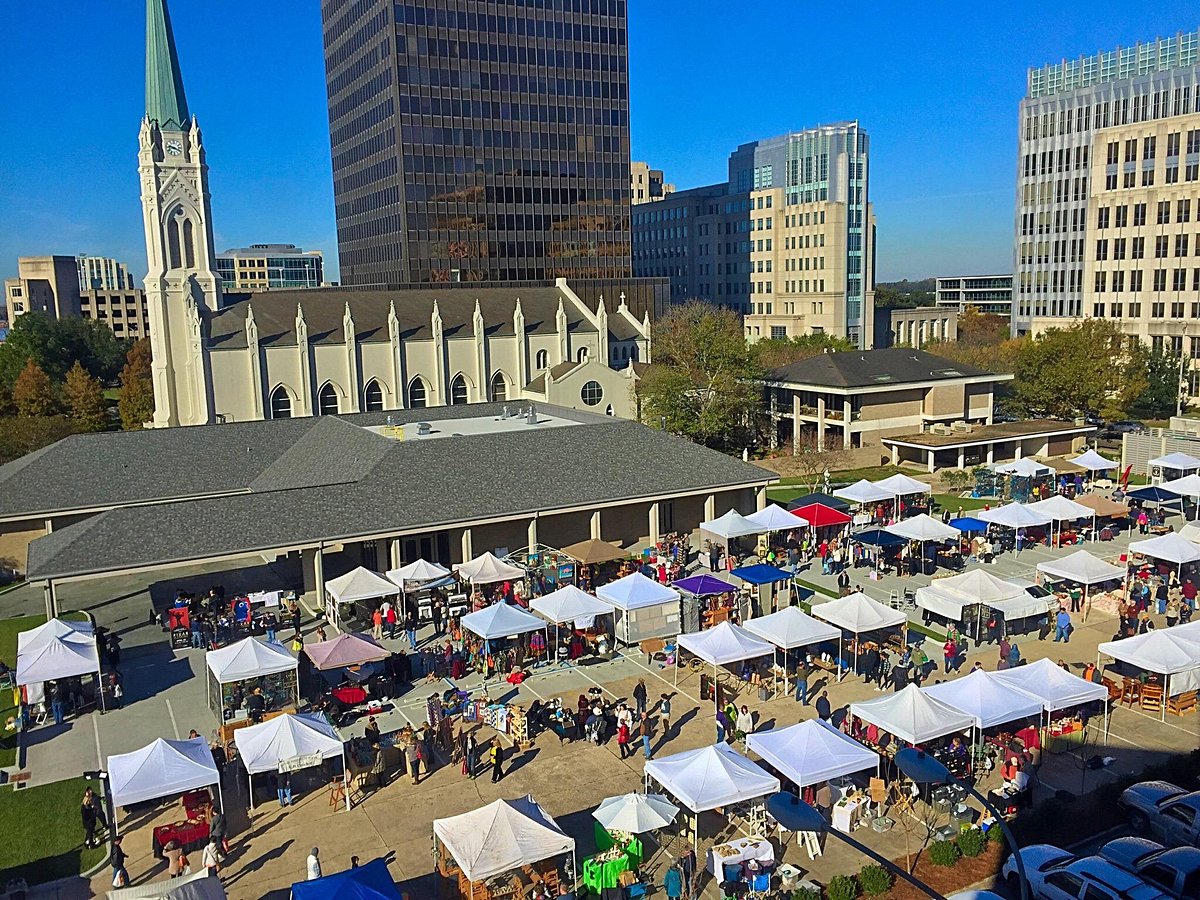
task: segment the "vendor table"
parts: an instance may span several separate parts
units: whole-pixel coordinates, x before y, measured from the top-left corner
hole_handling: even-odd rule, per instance
[[[708,853],[708,870],[714,877],[723,880],[723,866],[737,864],[751,860],[763,863],[773,864],[775,859],[773,845],[762,836],[735,840],[727,843],[713,846]]]
[[[162,858],[162,848],[172,840],[176,841],[183,850],[195,849],[207,842],[209,835],[209,825],[203,821],[193,822],[189,821],[168,824],[156,827],[152,830],[152,851],[155,858]]]
[[[628,855],[622,853],[615,858],[601,862],[595,859],[588,859],[583,862],[582,871],[582,883],[592,893],[601,895],[604,890],[618,888],[620,875],[631,868]]]
[[[185,792],[181,798],[187,819],[194,820],[207,815],[211,807],[211,796],[206,789]]]
[[[849,834],[859,826],[863,809],[868,801],[864,798],[846,798],[835,804],[832,808],[832,827],[840,831]]]
[[[1085,733],[1082,728],[1057,734],[1051,733],[1047,736],[1046,748],[1048,752],[1056,754],[1065,752],[1084,743]]]
[[[360,704],[366,700],[367,694],[366,690],[361,687],[353,685],[348,685],[335,688],[331,692],[334,697],[340,702],[351,706]]]

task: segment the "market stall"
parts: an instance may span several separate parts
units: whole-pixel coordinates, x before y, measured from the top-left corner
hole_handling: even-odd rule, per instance
[[[419,589],[430,582],[437,581],[445,578],[451,574],[449,570],[439,564],[420,559],[419,559],[395,569],[388,570],[385,574],[386,578],[400,588],[402,593],[412,589]]]
[[[853,504],[860,505],[894,500],[894,494],[890,491],[882,488],[865,479],[861,479],[853,484],[833,490],[833,496],[847,501]]]
[[[1081,519],[1090,519],[1092,523],[1092,532],[1095,533],[1095,513],[1091,508],[1059,494],[1054,495],[1027,505],[1029,509],[1037,513],[1049,515],[1054,523],[1058,524],[1057,538],[1052,535],[1051,546],[1061,546],[1067,539],[1062,530],[1064,523],[1072,523],[1077,522]]]
[[[638,571],[612,582],[597,587],[596,596],[614,607],[614,624],[618,641],[628,646],[647,640],[674,636],[680,631],[680,595],[669,587],[652,580]]]
[[[1053,520],[1052,515],[1032,509],[1027,505],[1016,501],[990,510],[981,510],[976,513],[976,518],[1012,531],[1013,535],[1010,547],[1018,547],[1018,538],[1026,529],[1039,529],[1050,525]]]
[[[925,547],[928,542],[942,544],[951,541],[955,542],[954,551],[958,564],[961,565],[961,557],[958,553],[957,543],[960,536],[959,530],[934,519],[924,512],[915,516],[888,525],[884,530],[894,535],[920,544],[921,570],[923,574],[931,574],[936,570],[939,561],[936,552],[932,561],[925,558]]]
[[[831,505],[820,502],[814,502],[798,507],[794,507],[789,503],[789,509],[794,516],[801,519],[814,529],[829,528],[840,528],[852,523],[852,516]]]
[[[712,698],[718,709],[720,708],[721,692],[718,687],[718,667],[774,655],[775,651],[774,645],[757,637],[745,629],[726,621],[704,631],[678,635],[678,646],[713,666]],[[680,662],[677,656],[674,676],[677,687]],[[705,694],[702,678],[701,701],[709,698]]]
[[[1149,464],[1151,471],[1158,470],[1164,477],[1173,472],[1173,478],[1200,471],[1200,459],[1181,452],[1173,452],[1168,454],[1150,459]]]
[[[1089,448],[1082,454],[1070,460],[1070,462],[1092,473],[1110,471],[1118,468],[1119,464],[1102,456],[1094,449]]]
[[[839,682],[847,666],[844,660],[844,633],[852,634],[856,646],[861,635],[890,629],[899,628],[901,646],[907,638],[907,617],[904,612],[886,606],[861,592],[856,592],[843,597],[812,605],[812,615],[840,628],[837,664]]]
[[[849,737],[822,719],[810,719],[787,727],[758,732],[747,736],[746,749],[756,753],[799,788],[873,769],[878,773],[881,760],[879,754]]]
[[[1200,560],[1200,547],[1176,533],[1170,532],[1166,534],[1144,540],[1131,542],[1128,547],[1129,554],[1137,554],[1176,566],[1177,572],[1182,575],[1182,565]]]
[[[995,673],[976,669],[959,678],[934,684],[921,689],[927,696],[968,714],[972,718],[981,743],[984,731],[1002,725],[1036,718],[1040,724],[1043,707],[1041,700],[1033,696],[1013,688],[1008,684],[995,678]]]
[[[282,715],[260,724],[240,729],[234,733],[233,741],[238,750],[239,757],[247,773],[250,807],[254,809],[253,775],[269,772],[287,773],[322,764],[325,760],[338,758],[342,760],[344,791],[346,809],[350,810],[350,794],[344,742],[325,716],[318,713]]]
[[[790,602],[790,593],[787,588],[793,578],[792,573],[778,567],[764,563],[734,568],[729,574],[738,578],[746,585],[750,585],[757,593],[757,605],[756,610],[760,612],[763,608],[776,609],[780,602],[786,604]],[[780,585],[785,586],[781,591]]]
[[[747,521],[753,524],[760,532],[767,533],[781,531],[789,531],[799,528],[806,527],[807,523],[799,517],[789,512],[784,508],[776,504],[770,503],[762,509],[746,517]]]
[[[1075,502],[1090,509],[1094,519],[1093,535],[1095,540],[1104,541],[1112,540],[1126,525],[1111,520],[1128,519],[1129,505],[1096,493],[1076,494]],[[1110,520],[1105,523],[1100,520]]]
[[[1027,458],[1021,458],[1012,462],[992,464],[991,468],[997,475],[1006,477],[1007,481],[1003,486],[1005,495],[1011,499],[1023,503],[1035,499],[1039,496],[1047,496],[1055,490],[1056,473],[1053,468],[1041,462]]]
[[[507,581],[520,581],[525,578],[526,570],[503,560],[488,551],[467,562],[458,565],[454,569],[461,579],[473,585],[490,584]]]
[[[505,665],[501,660],[507,652],[497,642],[513,639],[532,632],[544,632],[547,628],[547,621],[520,608],[500,600],[476,612],[470,613],[460,620],[464,629],[484,640],[484,660],[493,659],[493,664],[487,664],[482,674],[486,683],[489,673],[507,671],[507,679],[519,684],[525,673],[515,657],[509,661],[512,665]],[[544,636],[538,636],[542,644],[541,650],[545,650]],[[535,651],[539,648],[530,647]]]
[[[751,619],[744,626],[745,630],[758,637],[769,642],[785,652],[796,649],[839,640],[842,633],[838,628],[816,619],[794,606],[790,606],[768,615]],[[790,685],[785,680],[785,691],[790,691]]]
[[[760,530],[755,524],[749,521],[735,510],[731,509],[715,519],[704,522],[699,525],[702,542],[711,541],[728,547],[732,540],[741,537],[758,534]]]
[[[1192,630],[1190,625],[1155,630],[1120,640],[1101,643],[1098,648],[1097,665],[1105,655],[1160,680],[1161,719],[1165,721],[1167,704],[1166,699],[1183,693],[1200,689],[1200,631]],[[1142,683],[1142,695],[1144,699],[1146,685],[1153,682],[1148,678]]]
[[[598,654],[607,655],[610,649],[608,631],[602,626],[597,626],[596,618],[615,614],[613,607],[572,585],[566,585],[549,594],[533,599],[530,604],[531,609],[555,625],[555,651],[552,655],[560,661],[573,661],[581,655],[581,642]],[[579,638],[579,642],[569,642],[565,647],[559,639],[559,627],[566,623],[572,623],[571,634]]]
[[[994,679],[1016,690],[1021,691],[1040,700],[1047,717],[1047,738],[1056,737],[1082,730],[1082,724],[1074,721],[1055,721],[1054,713],[1097,702],[1103,704],[1106,736],[1109,722],[1108,689],[1104,684],[1083,679],[1065,670],[1050,660],[1043,658],[1024,665],[992,673]]]
[[[335,629],[342,630],[342,623],[357,620],[369,621],[369,609],[359,615],[358,604],[365,601],[377,601],[385,597],[396,596],[400,591],[398,585],[379,574],[360,566],[343,575],[325,582],[326,601],[325,606],[326,618]]]
[[[361,865],[315,879],[294,883],[291,887],[291,900],[403,900],[409,895],[401,893],[394,883],[385,859],[377,858]]]
[[[882,528],[872,528],[850,534],[849,539],[861,548],[871,548],[861,550],[855,556],[855,565],[870,565],[869,579],[878,580],[883,573],[889,569],[892,563],[899,565],[899,559],[887,560],[887,554],[897,555],[900,549],[908,544],[908,539],[893,534]]]
[[[1162,482],[1159,486],[1160,488],[1190,499],[1194,510],[1200,502],[1200,474],[1191,473],[1181,477]],[[1189,518],[1193,519],[1197,517],[1194,511]]]
[[[569,857],[570,885],[575,883],[575,843],[530,795],[519,798],[497,800],[483,807],[456,816],[433,820],[437,869],[447,893],[438,895],[465,900],[491,900],[509,895],[524,896],[533,883],[543,884],[554,896],[561,880],[555,860],[563,856]]]
[[[581,882],[585,891],[603,897],[608,892],[616,892],[626,897],[625,891],[638,885],[633,876],[641,864],[645,853],[640,835],[671,826],[680,809],[669,802],[665,796],[657,794],[628,793],[624,795],[607,798],[593,811],[595,839],[598,853],[584,860],[581,873]]]
[[[911,745],[921,747],[936,752],[931,743],[945,737],[964,734],[974,727],[976,721],[972,715],[932,696],[911,682],[901,691],[872,700],[850,705],[850,714],[867,724],[863,736],[864,743],[878,748],[889,756],[897,750],[896,741],[887,739],[885,734]]]
[[[915,598],[918,607],[929,613],[959,624],[978,640],[981,635],[982,622],[991,615],[991,610],[998,610],[1007,622],[1032,616],[1046,616],[1050,609],[1046,600],[1031,596],[1024,586],[1000,578],[981,568],[976,568],[960,574],[934,580],[930,585],[916,589]]]
[[[281,709],[299,703],[298,661],[283,646],[256,638],[248,637],[236,643],[208,652],[204,658],[208,672],[207,687],[207,699],[210,710],[217,712],[223,723],[247,717],[246,700],[256,689],[260,689],[265,702],[264,710]]]
[[[930,494],[932,489],[930,485],[902,473],[898,473],[874,483],[875,487],[886,492],[895,499],[895,519],[900,521],[902,510],[901,500],[905,497]]]
[[[381,664],[391,653],[366,634],[346,633],[325,641],[305,645],[302,657],[304,669],[301,673],[301,681],[304,692],[317,689],[328,695],[330,702],[340,709],[350,709],[367,701],[372,678],[380,675],[383,670]]]
[[[672,582],[671,586],[681,593],[681,607],[685,630],[694,627],[705,629],[730,620],[739,621],[746,616],[738,601],[739,590],[735,585],[707,573],[701,573]],[[695,618],[693,623],[690,615],[694,610]]]
[[[36,693],[44,695],[44,683],[87,675],[94,676],[96,699],[104,709],[104,700],[99,651],[91,622],[69,622],[55,618],[36,628],[17,633],[16,685],[27,689],[26,695],[31,701]]]
[[[1083,590],[1083,613],[1085,622],[1091,609],[1090,591],[1093,587],[1108,582],[1123,583],[1126,577],[1127,571],[1125,567],[1107,563],[1083,549],[1063,558],[1037,564],[1037,570],[1050,578],[1064,580],[1081,585]],[[1115,614],[1116,608],[1105,611]]]

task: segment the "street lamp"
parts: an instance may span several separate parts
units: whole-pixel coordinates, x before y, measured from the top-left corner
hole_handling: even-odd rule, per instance
[[[831,828],[822,813],[797,796],[786,791],[773,794],[766,802],[767,811],[783,827],[794,832],[804,832],[825,833],[836,837],[917,888],[934,900],[947,900],[943,896],[886,858],[842,832]]]
[[[912,747],[905,747],[898,751],[894,759],[897,766],[907,777],[917,784],[953,784],[963,789],[975,798],[990,812],[1001,829],[1014,856],[1019,875],[1022,900],[1030,900],[1030,889],[1023,862],[1015,838],[1005,822],[1003,814],[982,794],[972,786],[954,777],[942,763],[925,752]]]

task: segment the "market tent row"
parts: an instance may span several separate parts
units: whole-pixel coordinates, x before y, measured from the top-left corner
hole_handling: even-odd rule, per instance
[[[1082,549],[1063,558],[1037,564],[1037,570],[1052,578],[1063,579],[1080,584],[1084,589],[1084,617],[1090,610],[1089,591],[1091,586],[1109,581],[1124,580],[1126,575],[1126,568],[1108,563]]]
[[[171,740],[160,738],[140,749],[129,753],[107,756],[107,768],[111,801],[114,807],[122,807],[215,785],[224,808],[220,777],[207,742],[201,737],[185,740]]]
[[[511,564],[499,558],[489,551],[467,562],[461,564],[456,567],[456,571],[460,578],[475,585],[495,583],[505,581],[521,581],[527,573],[523,568]]]
[[[360,566],[343,575],[325,582],[326,602],[326,617],[334,627],[341,630],[343,621],[350,619],[351,609],[346,609],[361,601],[377,600],[385,597],[396,596],[400,590],[398,585],[384,576]]]
[[[1006,581],[979,567],[960,574],[934,580],[930,585],[916,589],[915,598],[918,607],[956,622],[964,622],[964,610],[977,606],[983,606],[1000,611],[1008,619],[1018,619],[1033,615],[1045,615],[1048,609],[1047,600],[1034,597],[1021,585]],[[977,626],[982,616],[976,616],[975,621]]]
[[[700,528],[702,541],[706,539],[715,539],[719,543],[725,543],[734,538],[757,534],[760,529],[735,510],[731,509],[720,517],[701,523]]]
[[[573,877],[575,843],[530,795],[513,799],[500,799],[472,811],[451,817],[433,820],[434,837],[450,855],[468,880],[473,883],[487,880],[513,870],[565,854],[570,854]]]
[[[746,747],[768,762],[771,766],[800,788],[839,777],[874,768],[878,772],[881,760],[878,753],[862,745],[821,719],[810,719],[791,726],[753,733],[747,736]]]
[[[842,662],[844,633],[850,633],[856,638],[862,634],[898,627],[907,631],[907,616],[901,611],[890,608],[859,591],[846,596],[812,605],[812,615],[839,628],[838,678],[842,679],[845,668]]]
[[[345,756],[345,743],[323,714],[317,713],[293,714],[288,713],[258,724],[239,729],[234,732],[233,739],[247,774],[251,809],[254,805],[252,775],[267,772],[289,772],[320,764],[326,759],[341,758],[343,763],[343,780],[348,778]],[[347,780],[345,794],[346,809],[350,810],[350,793]]]
[[[953,733],[965,732],[974,726],[974,719],[971,715],[929,695],[915,684],[911,683],[899,692],[869,701],[851,704],[851,714],[910,744],[919,745]]]
[[[91,622],[69,622],[55,618],[36,628],[17,633],[16,683],[20,686],[40,685],[46,682],[90,674],[96,677],[95,689],[99,702],[104,705],[99,650]]]
[[[597,597],[615,608],[614,623],[617,639],[627,646],[649,639],[675,636],[679,632],[680,612],[680,596],[676,591],[649,578],[638,571],[614,581],[600,586],[596,590]]]
[[[1165,695],[1169,697],[1188,691],[1200,689],[1200,631],[1191,629],[1189,625],[1154,630],[1125,639],[1101,643],[1098,648],[1098,663],[1103,655],[1146,671],[1162,675],[1165,680]],[[1165,722],[1166,703],[1162,710],[1162,718]]]
[[[250,636],[240,641],[206,653],[205,662],[209,675],[207,683],[207,697],[209,708],[222,714],[223,720],[229,720],[237,708],[237,702],[259,687],[268,695],[268,708],[283,706],[285,699],[299,705],[298,660],[281,645]]]

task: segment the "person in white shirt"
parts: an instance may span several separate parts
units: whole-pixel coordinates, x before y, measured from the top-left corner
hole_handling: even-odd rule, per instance
[[[742,705],[738,714],[736,721],[736,729],[746,735],[752,734],[755,727],[754,716],[745,705]]]
[[[633,726],[633,717],[632,712],[626,705],[620,705],[616,714],[616,721],[618,728],[623,722],[632,732]]]
[[[307,880],[316,880],[322,877],[322,873],[319,858],[319,848],[313,847],[310,854],[307,858]]]
[[[219,871],[218,847],[215,840],[210,840],[205,847],[202,857],[202,864],[210,876],[217,876]]]

